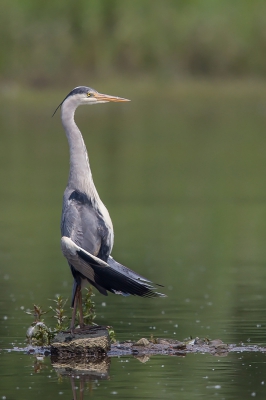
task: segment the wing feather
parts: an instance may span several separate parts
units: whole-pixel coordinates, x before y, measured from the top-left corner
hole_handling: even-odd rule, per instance
[[[128,269],[120,264],[121,267],[114,269],[108,264],[78,246],[68,237],[62,237],[61,241],[62,251],[64,255],[72,266],[86,278],[97,285],[113,293],[128,295],[128,294],[141,296],[142,297],[164,297],[165,295],[154,291],[154,287],[150,283],[150,281]]]

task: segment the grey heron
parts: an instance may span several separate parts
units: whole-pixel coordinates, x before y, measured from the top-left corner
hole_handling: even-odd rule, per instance
[[[95,287],[101,294],[106,295],[108,291],[115,294],[128,295],[135,295],[143,297],[163,297],[164,295],[155,291],[151,281],[114,260],[111,255],[114,239],[113,225],[107,209],[100,198],[93,181],[87,150],[81,133],[74,120],[75,109],[80,105],[99,104],[109,102],[128,102],[128,99],[102,94],[89,87],[81,86],[73,89],[65,98],[55,111],[61,106],[61,119],[68,140],[70,153],[70,171],[67,186],[64,193],[61,223],[61,245],[62,251],[68,262],[74,279],[71,305],[73,309],[70,331],[74,331],[76,313],[79,306],[79,319],[80,327],[84,326],[82,311],[82,299],[81,290],[88,282]]]

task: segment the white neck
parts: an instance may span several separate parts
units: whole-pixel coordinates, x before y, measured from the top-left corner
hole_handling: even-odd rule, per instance
[[[61,108],[61,118],[63,126],[65,130],[69,145],[70,155],[70,169],[68,183],[68,187],[72,188],[88,195],[91,199],[95,199],[99,200],[99,196],[95,187],[92,177],[87,150],[81,133],[74,120],[75,111],[78,105],[76,99],[70,97],[65,100]]]

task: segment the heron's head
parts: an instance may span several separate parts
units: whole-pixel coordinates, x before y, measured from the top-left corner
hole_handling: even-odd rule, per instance
[[[80,105],[93,104],[97,104],[109,102],[126,102],[131,100],[129,100],[124,98],[112,96],[100,93],[93,89],[89,87],[84,86],[80,86],[75,88],[66,96],[66,97],[59,106],[58,106],[53,115],[54,115],[59,107],[63,105],[64,102],[69,101],[76,107]]]

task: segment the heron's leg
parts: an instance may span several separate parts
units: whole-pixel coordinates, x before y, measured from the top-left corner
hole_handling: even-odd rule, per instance
[[[83,378],[80,382],[80,400],[83,400],[84,396],[84,382]]]
[[[83,328],[85,326],[83,317],[82,302],[82,294],[81,289],[80,287],[78,296],[79,300],[79,314],[80,324],[80,328]]]
[[[72,390],[73,396],[73,400],[77,400],[76,391],[74,378],[72,376],[70,377]]]
[[[80,286],[79,286],[76,291],[74,300],[74,304],[72,314],[71,324],[70,329],[72,334],[75,328],[75,320],[77,309],[77,305],[79,298]]]

